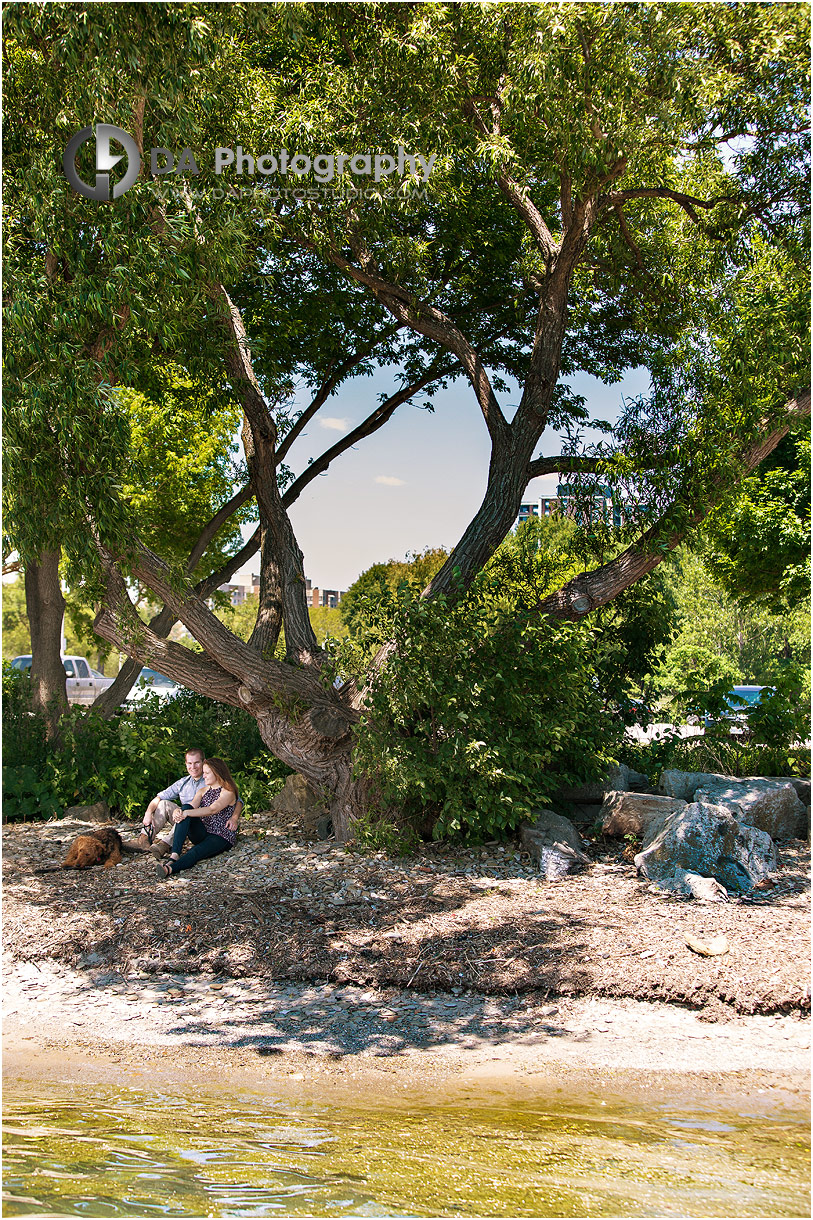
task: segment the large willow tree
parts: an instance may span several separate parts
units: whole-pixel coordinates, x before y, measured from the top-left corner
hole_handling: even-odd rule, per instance
[[[99,634],[195,690],[252,712],[270,749],[324,792],[340,836],[366,801],[366,777],[353,774],[354,729],[364,700],[364,682],[332,688],[308,618],[302,557],[287,510],[310,480],[386,422],[400,405],[460,376],[471,388],[472,427],[485,427],[492,447],[484,499],[425,597],[461,597],[508,534],[529,479],[552,471],[613,484],[646,506],[629,538],[535,607],[550,619],[582,619],[645,575],[807,414],[807,7],[800,5],[639,4],[371,4],[14,6],[6,11],[6,176],[9,541],[29,563],[59,544],[97,592]],[[194,566],[232,507],[201,527],[200,542],[186,564],[162,561],[138,536],[120,484],[129,441],[117,387],[150,388],[169,361],[214,397],[231,396],[241,405],[248,479],[232,505],[256,502],[258,530],[219,578],[260,550],[261,589],[256,630],[244,644],[215,619],[204,599],[215,576],[195,583]],[[360,179],[345,168],[327,195],[313,173],[297,180],[213,172],[214,148],[240,146],[251,153],[435,155],[432,173]],[[75,196],[59,170],[62,152],[73,133],[97,121],[129,130],[145,153],[134,187],[110,204]],[[400,387],[346,437],[297,474],[296,440],[343,380],[386,363],[399,365]],[[574,439],[591,412],[563,380],[582,370],[612,383],[632,364],[651,370],[652,397],[628,407],[602,447],[586,452]],[[195,151],[202,173],[183,182],[150,173],[150,147]],[[135,578],[165,604],[161,623],[143,624],[129,598]],[[543,457],[546,429],[574,435],[567,452]],[[312,386],[312,402],[299,416],[288,407],[295,380]],[[199,641],[201,653],[165,639],[175,618]],[[510,377],[522,386],[518,407],[505,408]],[[386,667],[391,649],[383,647],[370,672]]]

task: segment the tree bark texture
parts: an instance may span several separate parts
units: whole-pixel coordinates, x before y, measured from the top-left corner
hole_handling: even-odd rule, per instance
[[[32,650],[31,683],[33,704],[45,715],[47,737],[51,742],[58,739],[59,719],[67,707],[66,677],[61,654],[62,626],[66,604],[61,589],[59,573],[60,551],[55,549],[42,553],[38,562],[29,564],[25,572],[25,586],[26,604],[30,627]]]

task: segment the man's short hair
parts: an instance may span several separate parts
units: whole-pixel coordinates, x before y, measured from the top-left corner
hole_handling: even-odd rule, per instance
[[[188,748],[184,751],[184,756],[185,758],[191,755],[198,755],[202,763],[205,757],[205,752],[201,749],[197,747],[192,747]]]

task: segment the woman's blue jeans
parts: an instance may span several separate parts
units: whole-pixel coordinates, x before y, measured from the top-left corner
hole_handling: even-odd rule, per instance
[[[192,867],[201,860],[213,857],[231,848],[232,844],[221,836],[209,833],[204,826],[200,817],[188,817],[175,825],[172,850],[179,855],[179,859],[166,861],[170,866],[172,874]],[[182,848],[188,836],[194,846],[185,854],[180,855]]]

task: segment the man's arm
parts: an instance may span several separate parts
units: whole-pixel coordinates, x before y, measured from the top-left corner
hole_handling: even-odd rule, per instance
[[[159,792],[154,799],[156,807],[159,800],[163,799],[176,800],[179,796],[182,788],[186,782],[187,777],[181,777],[166,789]]]

